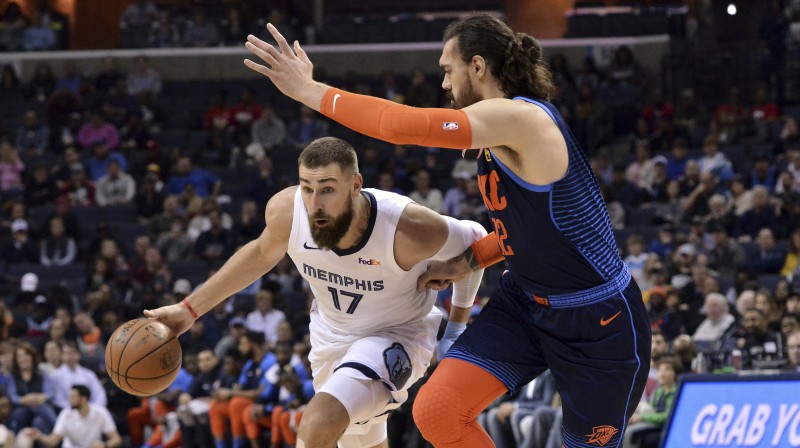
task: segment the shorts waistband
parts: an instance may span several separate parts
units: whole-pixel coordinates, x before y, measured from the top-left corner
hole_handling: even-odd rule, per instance
[[[602,301],[613,296],[617,295],[627,287],[631,280],[631,274],[628,268],[624,267],[616,276],[606,283],[584,290],[568,293],[552,295],[545,297],[541,297],[531,293],[528,293],[534,301],[542,305],[554,308],[568,308],[589,305]]]

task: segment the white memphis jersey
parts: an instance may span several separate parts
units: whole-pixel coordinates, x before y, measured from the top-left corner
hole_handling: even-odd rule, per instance
[[[287,251],[303,278],[309,282],[321,317],[329,327],[340,331],[342,335],[361,336],[372,334],[377,330],[390,331],[395,327],[401,329],[406,324],[423,321],[432,309],[436,295],[435,291],[429,290],[417,292],[417,278],[426,271],[429,263],[423,260],[406,272],[398,266],[394,257],[394,239],[398,221],[404,209],[413,200],[397,194],[374,189],[362,189],[362,193],[370,200],[371,208],[368,226],[361,241],[355,247],[345,250],[324,250],[317,248],[312,238],[308,217],[299,187],[295,197],[292,229]]]

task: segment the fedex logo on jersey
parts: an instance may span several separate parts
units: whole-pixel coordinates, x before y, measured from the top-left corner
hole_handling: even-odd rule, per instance
[[[458,130],[459,126],[458,122],[444,122],[443,125],[443,130],[449,130],[447,131],[454,130]]]
[[[364,265],[377,266],[381,266],[381,261],[376,259],[364,259],[360,257],[359,256],[358,263]]]

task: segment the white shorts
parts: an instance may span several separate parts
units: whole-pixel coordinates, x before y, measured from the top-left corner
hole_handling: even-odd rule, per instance
[[[430,364],[436,342],[436,337],[442,317],[441,311],[434,307],[424,320],[376,332],[368,336],[345,334],[327,324],[320,315],[314,302],[311,308],[309,325],[311,344],[309,359],[312,370],[314,389],[319,391],[335,371],[360,380],[380,380],[390,392],[391,398],[388,403],[375,403],[375,416],[367,421],[352,421],[343,435],[366,435],[376,432],[375,425],[381,425],[383,432],[390,412],[400,406],[407,398],[407,389],[423,376]],[[346,396],[347,391],[336,392],[327,387],[325,391],[334,396]]]

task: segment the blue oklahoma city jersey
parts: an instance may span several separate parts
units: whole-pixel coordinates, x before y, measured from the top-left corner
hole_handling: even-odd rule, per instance
[[[547,185],[530,184],[516,175],[487,149],[482,150],[478,158],[478,181],[481,192],[515,282],[527,292],[543,297],[589,289],[614,279],[626,268],[618,252],[607,211],[596,180],[588,161],[557,109],[551,103],[522,97],[516,97],[543,108],[557,124],[566,142],[569,155],[568,170],[562,179]]]

